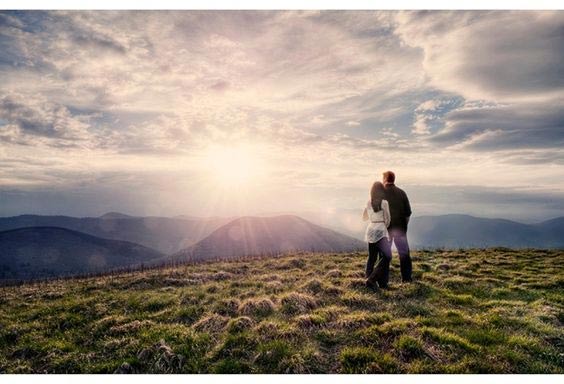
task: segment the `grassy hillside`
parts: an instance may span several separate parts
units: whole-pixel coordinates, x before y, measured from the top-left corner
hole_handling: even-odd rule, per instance
[[[482,250],[418,252],[414,256],[415,283],[403,285],[398,282],[398,261],[393,259],[391,289],[374,293],[364,287],[363,270],[366,255],[362,253],[297,255],[275,259],[203,264],[172,269],[147,271],[120,276],[46,283],[42,285],[0,289],[0,372],[125,372],[184,373],[203,372],[396,373],[446,372],[564,373],[564,251],[518,251],[492,249]]]

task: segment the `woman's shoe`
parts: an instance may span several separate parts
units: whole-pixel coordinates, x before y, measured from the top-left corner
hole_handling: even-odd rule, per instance
[[[378,285],[376,283],[369,281],[371,280],[366,280],[366,284],[365,282],[366,287],[374,291],[378,289]]]

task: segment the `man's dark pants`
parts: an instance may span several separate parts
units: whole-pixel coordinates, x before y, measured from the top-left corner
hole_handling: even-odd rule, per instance
[[[393,242],[397,248],[400,260],[400,265],[402,280],[404,282],[408,282],[412,281],[412,261],[410,255],[409,247],[407,239],[406,231],[402,229],[390,229],[389,232],[390,238]]]

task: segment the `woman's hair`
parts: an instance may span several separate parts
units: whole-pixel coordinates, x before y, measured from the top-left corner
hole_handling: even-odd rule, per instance
[[[370,195],[372,208],[376,212],[380,211],[382,209],[381,207],[382,201],[385,197],[384,192],[384,185],[380,182],[376,181],[378,182],[374,182],[371,188]]]

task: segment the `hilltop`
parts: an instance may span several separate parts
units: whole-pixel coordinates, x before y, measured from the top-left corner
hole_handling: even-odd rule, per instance
[[[326,228],[321,227],[294,215],[284,215],[271,217],[243,217],[236,219],[214,231],[207,237],[190,247],[172,256],[172,260],[191,260],[228,259],[251,255],[273,255],[284,253],[300,251],[319,252],[340,252],[362,250],[366,247],[365,243],[359,240]]]
[[[397,258],[393,261],[391,289],[372,293],[364,287],[363,271],[366,253],[306,253],[244,261],[207,263],[94,278],[51,282],[0,289],[0,373],[44,372],[55,373],[202,373],[206,372],[303,373],[564,373],[564,251],[496,249],[483,250],[422,251],[413,253],[415,283],[399,284]]]

